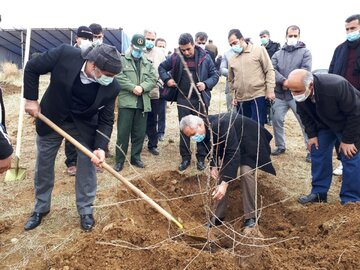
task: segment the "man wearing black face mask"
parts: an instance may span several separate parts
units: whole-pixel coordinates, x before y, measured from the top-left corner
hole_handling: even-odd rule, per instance
[[[116,153],[116,163],[114,167],[115,171],[121,171],[123,168],[128,148],[129,140],[131,137],[131,154],[130,163],[139,168],[144,168],[145,166],[140,157],[145,136],[147,124],[147,118],[148,114],[151,110],[151,103],[149,93],[156,85],[157,78],[155,70],[153,66],[147,58],[143,54],[143,50],[145,49],[146,41],[144,36],[140,34],[135,34],[131,40],[131,48],[122,58],[124,69],[116,78],[120,84],[122,89],[119,94],[118,99],[118,111]]]
[[[345,22],[345,27],[347,36],[347,40],[338,46],[335,50],[329,69],[329,73],[337,74],[342,76],[348,80],[356,89],[360,91],[360,14],[356,14],[347,18]],[[334,175],[342,175],[342,165],[341,160],[339,165],[333,172]],[[336,148],[338,151],[339,142],[336,143]],[[340,156],[338,156],[338,160],[340,160]]]
[[[342,186],[340,192],[340,199],[342,204],[349,202],[356,202],[360,201],[360,157],[358,149],[360,148],[360,92],[353,87],[348,81],[339,75],[331,74],[322,74],[314,75],[310,72],[302,69],[296,69],[289,74],[288,79],[288,86],[293,96],[297,103],[297,111],[300,116],[306,132],[309,138],[308,144],[308,148],[311,152],[311,158],[312,189],[310,194],[299,198],[301,204],[327,201],[327,193],[330,187],[332,178],[332,155],[334,145],[337,139],[341,142],[339,147],[341,154],[341,158],[344,168]]]
[[[25,111],[33,117],[37,117],[40,112],[47,117],[82,144],[93,151],[97,158],[92,160],[80,151],[77,152],[76,192],[76,204],[80,219],[81,228],[86,231],[91,230],[95,223],[92,206],[95,198],[97,184],[95,165],[100,167],[105,158],[104,148],[107,144],[107,139],[102,135],[111,136],[114,120],[114,106],[115,100],[120,90],[120,86],[113,76],[122,70],[120,54],[115,47],[104,44],[90,50],[83,56],[80,50],[71,46],[63,44],[44,53],[28,61],[24,73],[24,85]],[[60,135],[42,121],[37,118],[36,123],[36,130],[37,134],[36,141],[37,150],[35,176],[35,210],[23,228],[30,231],[40,225],[42,218],[49,213],[51,204],[51,195],[54,184],[54,165],[56,156],[63,139]],[[39,92],[39,77],[50,72],[50,83],[42,98],[40,106],[38,102]]]

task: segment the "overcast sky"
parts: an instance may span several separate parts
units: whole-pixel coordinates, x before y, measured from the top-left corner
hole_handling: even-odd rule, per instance
[[[95,22],[105,27],[123,28],[125,33],[130,37],[137,32],[142,33],[145,28],[153,29],[158,33],[158,37],[164,37],[168,42],[168,50],[173,50],[181,33],[188,32],[194,35],[198,31],[205,31],[218,47],[221,53],[230,48],[227,42],[228,31],[233,28],[238,28],[245,37],[251,37],[254,43],[259,43],[259,32],[264,29],[270,30],[272,40],[279,42],[283,45],[285,41],[285,31],[288,25],[297,24],[301,30],[301,39],[311,51],[313,56],[313,69],[320,68],[328,68],[333,52],[337,45],[346,40],[344,22],[347,17],[356,13],[360,13],[360,0],[327,1],[305,0],[290,1],[280,0],[276,1],[262,0],[239,1],[233,0],[219,0],[217,5],[210,1],[197,0],[189,1],[157,0],[149,1],[115,1],[111,0],[101,1],[60,1],[42,0],[36,1],[26,0],[22,1],[10,0],[3,0],[0,6],[0,13],[2,17],[0,27],[4,29],[25,27],[67,27],[76,28],[82,25],[88,25]]]

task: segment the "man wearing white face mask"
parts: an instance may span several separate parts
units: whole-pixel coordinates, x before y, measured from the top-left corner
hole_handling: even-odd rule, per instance
[[[151,100],[151,110],[148,114],[147,123],[146,133],[148,137],[148,149],[151,154],[155,155],[159,155],[158,144],[158,129],[159,107],[159,99],[160,97],[159,88],[157,85],[150,91],[149,95]],[[148,60],[150,60],[153,66],[156,73],[157,78],[159,78],[158,70],[159,64],[166,59],[165,54],[161,49],[155,46],[156,32],[148,29],[144,31],[145,43],[146,51],[145,49],[144,54]]]
[[[275,70],[276,87],[275,92],[276,97],[273,106],[273,126],[276,148],[272,151],[272,155],[276,156],[284,153],[286,148],[285,145],[285,138],[284,123],[286,114],[290,108],[291,109],[298,121],[300,125],[303,135],[306,149],[308,137],[307,136],[302,125],[300,117],[296,114],[296,103],[288,89],[287,80],[288,74],[295,69],[303,69],[311,71],[312,65],[312,57],[311,53],[303,42],[299,41],[300,37],[300,28],[295,25],[291,25],[286,30],[286,44],[278,51],[274,54],[271,60]],[[311,160],[310,153],[308,152],[305,161],[310,162]]]
[[[208,35],[204,32],[197,32],[195,35],[195,44],[199,46],[200,48],[204,50],[210,55],[212,60],[213,60],[213,63],[215,63],[215,60],[216,56],[214,52],[206,49],[206,44],[208,39]]]
[[[115,100],[121,88],[113,76],[121,71],[122,67],[120,54],[115,47],[104,44],[87,51],[87,55],[82,55],[80,50],[66,44],[62,44],[28,61],[24,73],[24,86],[25,112],[36,118],[40,112],[89,149],[97,156],[92,160],[80,151],[77,152],[77,168],[75,185],[76,199],[76,204],[80,219],[81,228],[86,231],[91,230],[95,223],[92,206],[95,198],[97,184],[95,164],[98,168],[105,159],[104,149],[107,144],[107,139],[102,135],[111,136],[114,120],[114,110]],[[51,205],[51,195],[55,181],[54,167],[55,159],[63,137],[37,118],[36,123],[36,130],[37,134],[36,141],[37,150],[35,176],[35,210],[23,228],[30,231],[40,225],[42,218],[49,213]],[[39,93],[39,76],[50,73],[50,83],[43,96],[39,105],[38,101]]]
[[[102,44],[103,42],[104,37],[103,30],[102,26],[99,24],[94,23],[89,26],[93,34],[93,38],[92,45],[95,47]]]
[[[85,26],[80,26],[77,31],[77,33],[76,42],[74,46],[81,49],[82,53],[85,53],[87,49],[91,47],[92,46],[93,38],[93,34],[90,28]],[[66,173],[70,176],[75,176],[76,172],[77,154],[75,146],[70,143],[69,141],[65,140],[65,154],[66,158],[65,163],[67,167]]]
[[[329,73],[337,74],[342,76],[348,80],[356,89],[360,91],[360,14],[356,14],[347,18],[345,21],[346,38],[347,40],[339,45],[335,50],[333,56],[329,69]],[[333,171],[333,175],[342,175],[342,165],[340,160],[339,166]],[[339,143],[336,144],[336,149],[338,149]],[[339,155],[338,157],[339,161],[340,159]]]
[[[131,40],[131,47],[122,57],[122,61],[124,68],[122,72],[115,77],[117,79],[122,89],[119,94],[118,99],[117,141],[116,154],[116,163],[114,167],[115,171],[121,171],[124,165],[128,148],[130,138],[131,140],[131,152],[130,163],[139,168],[144,168],[145,166],[141,159],[141,154],[146,132],[148,114],[151,110],[151,103],[149,93],[155,87],[157,79],[156,72],[153,66],[150,62],[142,53],[146,47],[146,41],[144,36],[140,34],[135,34]]]
[[[341,142],[339,148],[343,165],[343,173],[342,186],[340,192],[340,199],[342,204],[349,202],[356,202],[360,201],[360,155],[358,150],[360,149],[360,92],[341,76],[333,74],[322,74],[314,75],[310,72],[302,69],[296,69],[289,74],[288,79],[288,86],[297,103],[297,110],[305,127],[306,132],[309,136],[308,147],[311,152],[311,161],[312,189],[310,194],[305,196],[300,197],[298,201],[302,204],[327,201],[327,193],[330,187],[332,179],[332,158],[334,145],[337,139]]]
[[[86,26],[80,26],[77,31],[77,33],[76,42],[74,46],[80,48],[82,52],[85,52],[88,48],[92,46],[93,38],[93,34],[90,28]]]

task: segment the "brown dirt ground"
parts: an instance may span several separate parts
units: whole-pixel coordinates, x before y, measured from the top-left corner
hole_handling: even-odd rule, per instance
[[[56,165],[56,181],[53,193],[51,212],[34,231],[24,232],[23,226],[32,210],[34,201],[33,182],[35,152],[33,119],[25,115],[21,148],[20,162],[27,172],[26,180],[19,182],[0,182],[0,269],[193,269],[360,269],[360,260],[357,254],[360,246],[360,204],[340,205],[338,201],[340,179],[335,177],[330,191],[328,204],[301,206],[296,202],[297,196],[310,192],[310,164],[305,162],[305,150],[299,127],[290,112],[286,119],[287,152],[283,155],[272,160],[278,172],[276,177],[258,171],[258,207],[262,209],[258,230],[245,231],[241,228],[242,220],[241,194],[238,180],[231,185],[231,193],[225,225],[208,231],[203,227],[211,210],[211,199],[209,195],[214,184],[208,177],[208,171],[199,174],[194,165],[181,174],[176,170],[180,159],[178,152],[178,127],[176,105],[168,105],[168,127],[165,141],[159,144],[161,155],[155,158],[149,154],[145,145],[142,158],[146,165],[145,169],[135,169],[127,165],[121,174],[185,224],[185,235],[145,202],[136,196],[108,172],[98,173],[98,189],[94,212],[97,224],[92,232],[86,233],[80,230],[74,196],[74,178],[65,175],[64,150],[59,151]],[[20,87],[8,84],[2,85],[5,94],[8,130],[15,145],[20,95]],[[214,100],[211,109],[213,113],[225,110],[223,92],[224,84],[223,79],[213,91]],[[188,236],[194,234],[208,237],[209,241],[205,242]],[[116,125],[109,149],[115,150]],[[113,166],[113,158],[106,161]],[[44,78],[42,89],[47,82]]]

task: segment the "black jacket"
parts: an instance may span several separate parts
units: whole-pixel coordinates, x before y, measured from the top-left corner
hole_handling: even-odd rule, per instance
[[[25,67],[24,78],[24,98],[30,100],[37,100],[39,97],[39,76],[51,72],[50,83],[41,100],[41,112],[56,124],[60,124],[66,119],[71,116],[82,137],[88,145],[94,149],[100,148],[105,149],[107,143],[107,139],[97,132],[97,128],[102,133],[110,138],[114,121],[114,110],[115,100],[120,90],[120,86],[116,80],[107,86],[100,86],[93,104],[90,104],[86,110],[76,114],[71,111],[72,95],[72,88],[75,80],[80,74],[81,69],[85,62],[81,55],[81,50],[72,46],[64,44],[50,50],[29,61]],[[41,136],[48,134],[53,130],[40,120],[36,120],[36,131]]]
[[[359,150],[360,146],[360,92],[355,88],[345,79],[339,75],[331,74],[319,74],[314,76],[314,95],[315,103],[309,98],[303,102],[297,102],[297,111],[300,116],[306,132],[309,138],[317,137],[319,129],[329,129],[336,133],[341,133],[342,137],[341,141],[348,144],[354,143]]]
[[[219,75],[213,62],[209,54],[198,46],[195,46],[195,61],[197,64],[197,73],[199,77],[199,81],[206,83],[206,89],[202,92],[202,96],[204,100],[204,103],[208,106],[210,105],[211,93],[212,88],[216,85],[219,79]],[[185,72],[184,67],[179,56],[175,53],[160,64],[158,69],[160,78],[166,84],[172,77],[178,85],[182,76],[182,72]]]
[[[213,140],[214,144],[212,166],[216,165],[223,159],[220,175],[222,176],[222,180],[227,181],[236,178],[237,170],[240,165],[247,165],[253,168],[260,167],[258,168],[264,171],[276,175],[276,172],[272,164],[270,156],[270,143],[272,136],[266,129],[260,126],[254,121],[242,115],[228,113],[224,114],[210,115],[209,120],[213,133]],[[205,141],[209,150],[210,148],[210,134],[208,130]],[[260,128],[259,150],[258,147],[258,130]],[[257,159],[257,154],[259,151],[259,156]]]
[[[276,51],[280,50],[280,43],[274,42],[271,40],[270,39],[268,43],[265,47],[267,51],[270,58],[271,60],[271,58]]]
[[[0,125],[0,160],[8,158],[13,152],[13,149],[9,139],[6,132],[5,125],[5,110],[2,95],[2,91],[0,88],[0,111],[1,115],[0,120],[1,118]]]
[[[340,75],[344,77],[346,69],[346,65],[348,61],[348,54],[350,41],[346,41],[337,46],[337,47],[334,52],[329,68],[329,73],[336,74]],[[357,51],[357,57],[355,65],[358,69],[356,70],[360,77],[360,69],[359,71],[360,65],[360,41],[357,41],[359,45],[358,45],[356,49]]]

